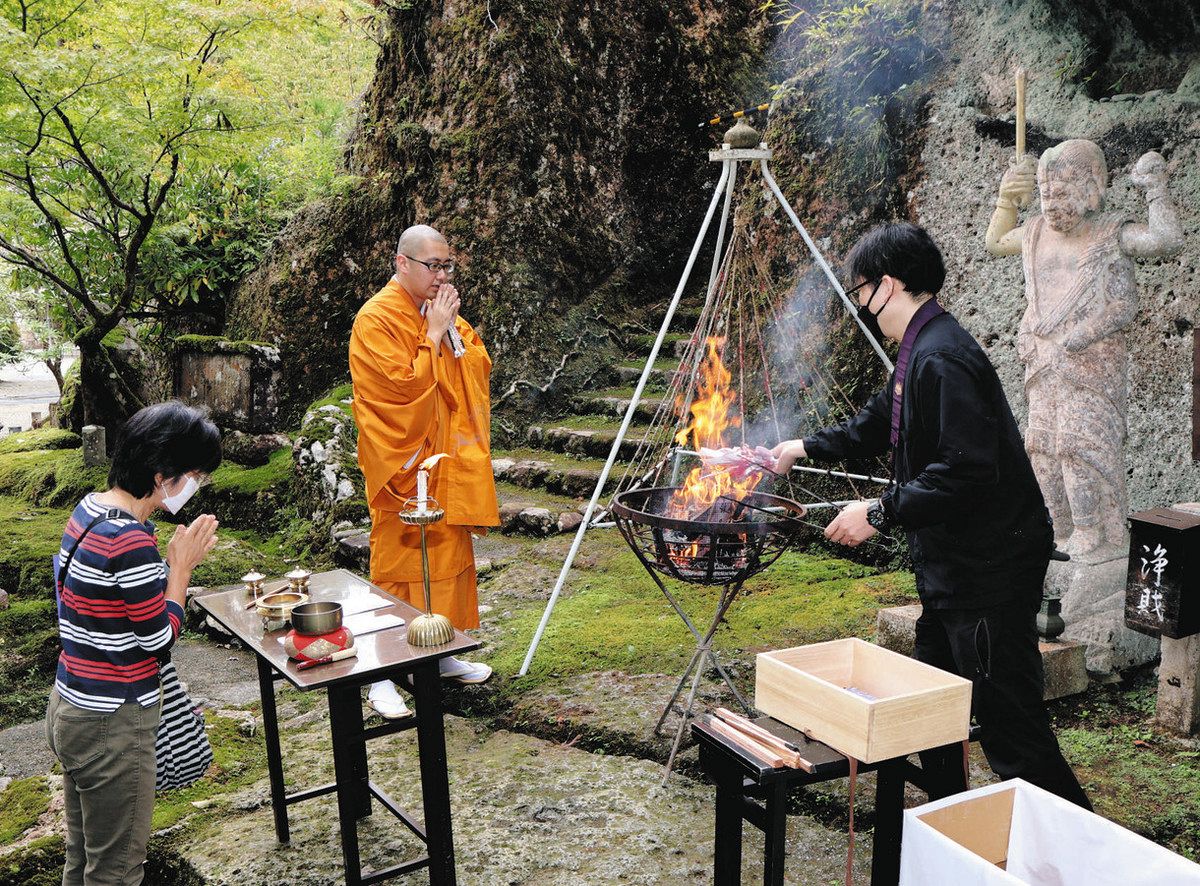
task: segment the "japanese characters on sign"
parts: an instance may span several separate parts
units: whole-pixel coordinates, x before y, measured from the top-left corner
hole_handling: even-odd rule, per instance
[[[1141,545],[1143,554],[1140,558],[1142,565],[1140,575],[1144,584],[1137,607],[1138,611],[1144,615],[1152,615],[1160,622],[1164,620],[1163,597],[1161,588],[1162,574],[1169,563],[1166,549],[1160,544],[1155,544],[1152,552],[1150,545]],[[1153,573],[1154,581],[1150,584],[1151,573]]]

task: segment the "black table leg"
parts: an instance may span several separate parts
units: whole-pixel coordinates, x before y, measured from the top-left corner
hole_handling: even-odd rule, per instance
[[[361,864],[357,831],[357,820],[370,812],[370,799],[365,758],[361,704],[358,687],[335,687],[328,688],[328,693],[339,824],[346,882],[347,886],[359,886],[361,882]]]
[[[740,771],[736,767],[723,765],[713,774],[716,784],[714,850],[714,886],[741,886],[742,849],[742,826],[743,783]]]
[[[286,794],[282,764],[272,668],[264,657],[256,654],[256,659],[264,728],[272,808],[277,838],[280,843],[287,845],[290,841],[290,832],[287,809]]]
[[[351,788],[356,819],[371,815],[371,802],[361,697],[358,686],[333,686],[328,689],[328,699],[335,756],[341,749],[352,774],[348,781]],[[342,785],[343,781],[339,774],[338,783]]]
[[[788,786],[786,782],[781,781],[770,787],[765,803],[766,820],[763,882],[765,886],[783,886],[784,882],[787,813],[786,808]]]
[[[425,826],[431,886],[456,886],[451,813],[443,716],[441,679],[437,661],[419,667],[413,673],[413,684],[416,709],[418,748],[419,752]]]
[[[901,837],[905,780],[904,775],[905,759],[897,759],[881,763],[877,771],[877,778],[871,886],[896,886],[899,880]]]

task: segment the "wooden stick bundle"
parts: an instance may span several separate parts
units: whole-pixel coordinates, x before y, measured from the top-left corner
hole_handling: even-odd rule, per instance
[[[718,708],[711,723],[715,731],[749,751],[755,756],[777,768],[784,765],[794,768],[800,768],[810,773],[814,765],[802,757],[797,746],[765,730],[744,717],[724,708]]]
[[[1016,100],[1016,145],[1015,150],[1017,163],[1021,162],[1026,152],[1025,144],[1026,128],[1025,99],[1027,74],[1025,68],[1017,68],[1015,78]]]

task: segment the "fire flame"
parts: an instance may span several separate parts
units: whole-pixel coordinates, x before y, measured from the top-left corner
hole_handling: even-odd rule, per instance
[[[707,355],[700,366],[696,395],[690,406],[690,422],[676,436],[677,444],[697,451],[702,448],[718,449],[725,445],[724,434],[727,429],[740,427],[741,417],[732,411],[738,397],[730,386],[731,374],[721,360],[720,352],[725,340],[719,337],[706,338]],[[740,501],[757,486],[762,476],[760,472],[752,472],[744,477],[735,477],[726,465],[704,463],[690,472],[685,482],[668,505],[668,516],[694,520],[712,509],[719,514],[722,508],[713,509],[723,495]]]

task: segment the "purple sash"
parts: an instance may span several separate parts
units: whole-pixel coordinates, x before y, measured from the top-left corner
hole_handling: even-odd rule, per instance
[[[891,416],[890,444],[894,448],[898,443],[901,418],[901,404],[904,384],[912,349],[921,330],[931,319],[946,312],[938,303],[936,298],[932,298],[919,307],[906,328],[895,364]]]

